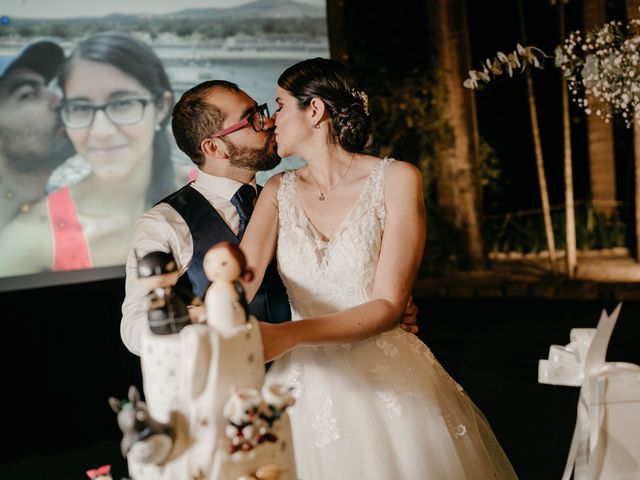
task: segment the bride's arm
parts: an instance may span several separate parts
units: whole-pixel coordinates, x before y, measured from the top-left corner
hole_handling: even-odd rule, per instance
[[[247,301],[251,302],[262,282],[266,268],[274,256],[278,229],[278,215],[277,194],[282,174],[278,174],[270,178],[261,192],[240,245],[247,259],[247,264],[254,272],[254,280],[242,282],[246,293]]]
[[[385,181],[385,194],[386,218],[380,256],[376,271],[371,301],[334,314],[275,325],[261,324],[266,361],[270,361],[297,346],[355,342],[387,330],[397,324],[403,312],[422,258],[426,236],[426,220],[424,204],[422,176],[417,168],[406,162],[395,162],[389,165]]]

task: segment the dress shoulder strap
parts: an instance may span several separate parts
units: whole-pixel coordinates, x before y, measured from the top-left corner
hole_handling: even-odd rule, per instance
[[[377,205],[384,204],[384,182],[387,169],[390,164],[397,160],[387,157],[383,158],[385,159],[380,160],[371,173],[370,180],[370,184],[372,195],[372,201]]]
[[[290,170],[283,173],[281,178],[277,196],[279,212],[279,217],[281,222],[292,217],[294,210],[293,206],[294,204],[294,200],[297,174],[295,170]]]
[[[371,173],[369,188],[370,195],[369,202],[371,206],[375,211],[378,218],[383,229],[385,224],[386,216],[386,211],[384,199],[384,182],[388,166],[397,160],[392,158],[386,157],[384,159],[380,160]]]

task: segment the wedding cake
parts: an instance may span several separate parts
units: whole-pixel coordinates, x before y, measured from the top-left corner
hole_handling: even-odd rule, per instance
[[[141,340],[141,362],[146,403],[141,401],[133,386],[128,401],[123,403],[110,399],[123,432],[122,449],[127,458],[130,477],[134,480],[194,480],[247,480],[251,479],[292,480],[297,479],[289,419],[286,410],[294,401],[290,392],[276,384],[265,385],[263,349],[258,321],[247,313],[245,296],[237,279],[244,268],[237,265],[238,247],[227,243],[214,246],[205,257],[205,272],[212,282],[205,297],[206,323],[188,324],[175,333],[158,334],[145,328]],[[153,284],[151,305],[173,311],[167,303],[157,302],[157,298],[176,299],[170,295],[175,276],[167,275],[170,267],[140,276],[162,281]]]

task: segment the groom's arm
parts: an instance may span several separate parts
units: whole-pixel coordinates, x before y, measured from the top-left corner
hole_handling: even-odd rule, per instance
[[[187,248],[183,245],[188,242],[180,239],[188,239],[190,244],[190,234],[187,226],[180,219],[179,214],[166,203],[162,203],[145,212],[133,225],[131,244],[126,266],[125,296],[122,306],[122,317],[120,327],[121,338],[127,349],[136,355],[140,355],[141,330],[147,327],[147,302],[146,297],[150,290],[138,280],[137,263],[137,258],[141,258],[148,253],[154,251],[172,252],[180,270],[184,271],[192,255],[191,245]]]

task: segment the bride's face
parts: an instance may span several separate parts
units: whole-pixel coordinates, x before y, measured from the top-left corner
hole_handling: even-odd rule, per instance
[[[305,110],[300,109],[297,99],[287,91],[278,86],[276,93],[277,110],[274,114],[275,127],[275,137],[277,144],[277,151],[279,156],[283,158],[288,156],[299,155],[310,135],[312,127],[311,122]]]

